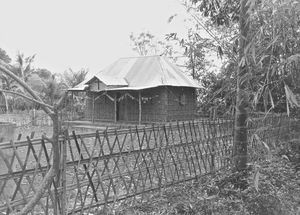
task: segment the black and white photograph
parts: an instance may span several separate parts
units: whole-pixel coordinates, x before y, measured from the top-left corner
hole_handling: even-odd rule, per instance
[[[200,215],[300,215],[300,0],[101,0],[0,0],[0,215]]]

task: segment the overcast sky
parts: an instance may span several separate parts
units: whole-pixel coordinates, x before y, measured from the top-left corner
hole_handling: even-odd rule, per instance
[[[171,24],[167,23],[168,18],[172,15],[176,13],[184,14],[184,9],[180,4],[180,0],[47,0],[0,0],[1,9],[0,16],[1,23],[0,34],[0,47],[8,52],[11,58],[15,59],[16,54],[20,52],[28,56],[36,54],[35,67],[45,68],[55,73],[64,71],[69,68],[76,70],[83,68],[88,68],[92,71],[98,71],[111,63],[121,57],[134,56],[137,54],[131,50],[129,36],[131,32],[140,32],[144,30],[148,30],[156,35],[162,35],[169,32],[176,31],[184,31],[184,22],[176,21]]]

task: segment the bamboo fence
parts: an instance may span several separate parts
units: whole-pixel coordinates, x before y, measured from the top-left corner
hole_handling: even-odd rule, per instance
[[[97,131],[93,133],[79,134],[66,132],[60,138],[61,161],[60,172],[34,209],[34,214],[96,214],[104,207],[124,201],[136,202],[145,201],[148,195],[164,188],[175,184],[197,179],[207,174],[211,174],[222,169],[230,168],[231,156],[233,141],[233,121],[219,119],[171,123],[163,125],[154,125],[141,128],[137,127],[126,129]],[[52,150],[51,144],[44,139],[33,139],[28,136],[26,141],[0,143],[0,161],[2,158],[4,164],[0,176],[0,214],[9,214],[18,210],[24,206],[35,193],[39,184],[51,166]],[[262,146],[272,146],[278,142],[296,137],[294,133],[295,127],[300,122],[281,116],[258,119],[249,122],[249,149],[251,160],[257,159],[257,151],[265,150]]]

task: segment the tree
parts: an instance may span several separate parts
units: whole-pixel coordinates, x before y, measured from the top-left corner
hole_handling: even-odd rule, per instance
[[[36,55],[25,57],[23,53],[18,53],[17,55],[15,69],[16,67],[15,74],[19,77],[24,81],[27,82],[30,77],[34,72],[34,71],[32,68],[32,64],[34,60],[35,56]]]
[[[299,71],[300,67],[299,42],[298,44],[299,32],[300,2],[291,0],[279,1],[258,1],[252,0],[237,2],[239,1],[226,1],[220,0],[214,1],[204,0],[200,1],[194,0],[193,3],[198,3],[196,8],[203,13],[204,16],[209,17],[211,22],[217,27],[227,28],[233,26],[239,21],[239,43],[233,39],[232,48],[232,54],[239,54],[238,59],[229,57],[228,65],[233,65],[237,69],[237,73],[231,81],[231,85],[235,85],[232,81],[236,80],[236,102],[235,133],[234,145],[235,165],[236,169],[244,169],[246,166],[246,138],[247,132],[246,128],[247,110],[261,110],[268,112],[272,110],[281,112],[284,111],[290,112],[290,107],[295,106],[300,106],[297,102],[293,90],[297,92],[300,79]],[[224,45],[220,50],[224,52]],[[239,161],[244,165],[238,165]],[[230,45],[225,47],[230,49]]]
[[[6,51],[1,48],[0,49],[0,59],[2,60],[6,63],[10,63],[11,61],[11,59],[6,52]]]
[[[26,57],[22,54],[18,53],[16,60],[16,63],[12,66],[8,65],[10,70],[17,76],[32,88],[45,102],[49,104],[54,104],[57,99],[59,99],[63,92],[67,87],[62,81],[57,79],[57,75],[53,74],[47,69],[39,69],[41,68],[36,69],[32,68],[32,64],[34,60],[35,56]],[[34,105],[26,100],[19,96],[14,95],[11,97],[13,109],[24,109],[35,108],[39,108],[38,106]],[[23,88],[16,81],[9,77],[3,74],[3,78],[2,79],[4,83],[3,85],[3,89],[15,91],[21,93],[26,93]]]
[[[85,92],[75,93],[72,92],[70,96],[67,98],[67,102],[71,103],[69,104],[71,105],[67,105],[66,109],[70,114],[71,112],[71,118],[75,117],[79,117],[83,116],[85,105],[85,100],[86,94]],[[65,88],[72,88],[83,82],[86,78],[86,76],[88,73],[88,69],[81,69],[78,71],[73,71],[70,67],[69,70],[68,70],[64,72],[62,77],[64,84]]]
[[[63,80],[60,80],[57,78],[58,74],[52,74],[49,70],[45,69],[36,69],[32,74],[29,79],[27,83],[32,87],[32,89],[36,91],[43,100],[47,103],[52,105],[62,96],[62,92],[67,89],[67,88]]]
[[[179,38],[176,33],[171,33],[167,35],[167,40],[174,40],[178,42],[180,46],[183,50],[183,54],[186,58],[187,59],[184,66],[185,66],[191,75],[195,80],[201,81],[202,77],[204,77],[208,70],[210,66],[210,65],[209,61],[205,58],[207,57],[207,53],[211,51],[214,47],[210,40],[207,39],[200,36],[197,32],[190,29],[188,33],[187,38]]]
[[[156,46],[155,46],[153,41],[154,35],[153,35],[148,32],[147,33],[143,32],[136,36],[132,33],[130,35],[130,39],[132,43],[133,49],[135,51],[141,56],[146,56],[150,54],[150,55],[157,54],[157,51]]]
[[[33,56],[25,57],[24,54],[18,53],[16,58],[16,62],[14,65],[6,64],[6,68],[13,72],[19,78],[26,83],[28,83],[29,82],[31,77],[34,73],[34,69],[32,68],[32,64],[35,57],[33,54]],[[14,108],[21,109],[26,109],[30,107],[30,103],[26,100],[25,100],[21,97],[20,96],[12,95],[11,99],[11,103],[12,109],[16,109]],[[8,76],[5,80],[6,84],[5,88],[7,89],[16,91],[20,93],[22,92],[25,93],[25,92],[22,86],[16,81],[12,78]]]
[[[12,79],[9,77],[3,74],[0,74],[1,85],[0,85],[2,89],[10,90],[10,91],[15,89],[16,87],[15,83],[14,83],[13,79]],[[6,111],[7,114],[9,110],[9,100],[13,99],[8,95],[6,95],[3,91],[2,93],[3,97],[5,101]]]
[[[6,88],[10,89],[12,88],[11,84],[12,86],[12,80],[4,75],[2,74],[0,74],[0,86],[2,86],[2,88]],[[6,52],[6,51],[0,48],[0,60],[2,60],[6,63],[10,63],[11,61],[11,59]],[[6,111],[7,113],[8,111],[8,99],[6,94],[2,92],[3,97],[5,101]]]
[[[247,119],[248,115],[247,108],[249,101],[247,91],[247,83],[244,78],[248,72],[248,67],[247,62],[245,56],[245,50],[249,43],[248,33],[249,29],[249,7],[247,6],[248,0],[241,0],[240,5],[239,28],[240,35],[239,40],[239,64],[237,73],[236,104],[236,108],[234,127],[234,135],[233,156],[235,169],[239,171],[245,170],[247,167],[247,145],[248,141],[247,136],[248,131],[247,128]]]
[[[42,68],[43,69],[39,68],[37,69],[35,69],[34,74],[37,74],[41,79],[46,80],[51,78],[52,74],[52,72],[46,69]]]
[[[218,116],[231,116],[234,112],[235,101],[236,93],[235,86],[236,88],[236,79],[233,75],[233,71],[236,71],[235,67],[233,63],[222,67],[220,72],[216,73],[215,71],[210,71],[203,74],[200,79],[200,83],[202,84],[203,88],[199,89],[199,93],[198,98],[201,104],[201,111],[204,116],[213,108]]]
[[[168,41],[160,40],[152,34],[149,32],[142,32],[136,35],[135,36],[132,32],[129,36],[132,44],[133,50],[137,52],[140,56],[161,55],[163,55],[172,58],[176,58],[173,54],[177,53],[174,49],[173,44],[172,44]]]
[[[62,95],[64,90],[66,90],[64,83],[58,81],[55,74],[51,75],[48,79],[43,80],[43,84],[44,86],[42,90],[42,93],[45,101],[48,103],[53,105]]]
[[[239,20],[239,15],[240,1],[238,0],[191,0],[191,1],[196,7],[198,11],[202,12],[203,16],[205,17],[209,17],[213,24],[217,26],[228,26],[233,22],[238,22]]]
[[[87,69],[80,69],[80,70],[76,72],[69,68],[69,70],[66,70],[63,74],[63,79],[67,87],[71,88],[74,87],[85,80],[87,73],[88,75],[89,70]]]
[[[32,199],[22,208],[21,212],[17,213],[19,215],[24,215],[29,213],[32,209],[38,202],[47,188],[48,188],[59,171],[60,158],[59,149],[59,135],[61,131],[58,115],[58,112],[65,98],[66,94],[54,105],[52,106],[43,102],[43,101],[25,82],[21,78],[14,74],[14,72],[10,70],[10,66],[6,64],[3,60],[0,60],[0,71],[18,83],[28,94],[28,95],[21,92],[10,91],[8,90],[0,89],[1,92],[10,93],[20,96],[30,101],[40,105],[44,112],[50,116],[53,122],[53,134],[52,138],[44,137],[52,144],[53,154],[52,152],[53,159],[52,157],[53,163],[49,170],[43,179],[38,189],[35,193]]]
[[[251,82],[256,84],[251,84],[251,92],[253,106],[265,111],[274,110],[278,112],[289,111],[290,106],[296,105],[287,93],[286,88],[290,88],[294,91],[298,91],[298,84],[300,80],[300,76],[298,72],[299,68],[299,59],[298,54],[300,50],[298,39],[300,35],[298,24],[300,20],[300,2],[289,0],[284,1],[264,1],[264,4],[256,5],[252,18],[252,25],[251,38],[253,38],[249,47],[249,53],[247,60],[251,65],[250,69],[252,78]]]
[[[247,165],[247,108],[248,104],[247,85],[245,78],[248,72],[248,67],[245,55],[246,48],[248,44],[249,18],[248,20],[250,11],[248,5],[248,0],[240,0],[240,2],[234,1],[226,1],[220,0],[214,1],[204,0],[200,1],[196,0],[192,0],[192,3],[197,4],[197,9],[202,12],[205,17],[210,17],[211,21],[216,25],[226,25],[228,26],[231,21],[236,22],[238,19],[239,23],[239,35],[238,60],[238,70],[236,76],[237,81],[236,88],[236,98],[235,111],[236,109],[235,118],[234,134],[233,157],[234,169],[240,171],[246,169]],[[213,35],[209,32],[213,39],[217,40]],[[219,49],[222,54],[222,49],[221,45]],[[195,19],[199,22],[196,17]],[[240,9],[237,11],[238,7]]]

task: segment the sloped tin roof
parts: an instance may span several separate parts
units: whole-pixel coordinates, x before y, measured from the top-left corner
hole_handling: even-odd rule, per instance
[[[147,56],[143,57],[121,58],[109,66],[102,70],[91,78],[85,81],[85,84],[89,83],[93,78],[97,77],[99,80],[108,85],[114,85],[125,86],[123,87],[114,89],[109,90],[138,90],[155,87],[162,86],[176,86],[187,87],[200,88],[196,81],[195,81],[190,77],[182,72],[178,67],[169,61],[166,57],[160,56]]]
[[[74,87],[73,88],[69,88],[68,91],[83,91],[89,86],[87,85],[86,84],[87,80],[85,80],[83,81]]]
[[[94,77],[88,80],[85,84],[89,84],[95,79],[97,79],[103,82],[105,85],[110,86],[128,86],[128,83],[121,77],[112,76],[101,73],[94,75]]]

